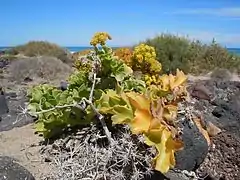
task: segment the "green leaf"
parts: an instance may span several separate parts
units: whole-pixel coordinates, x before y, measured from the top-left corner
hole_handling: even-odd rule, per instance
[[[32,97],[31,102],[40,102],[41,99],[43,95],[42,91],[38,89],[33,89],[32,93],[31,94]]]
[[[52,91],[52,96],[57,100],[61,94],[62,91],[55,89]]]
[[[45,126],[44,128],[44,123],[40,121],[36,122],[36,124],[34,126],[37,132],[41,132],[39,133],[46,131]]]
[[[38,111],[39,111],[39,104],[37,103],[31,103],[29,104],[28,104],[27,108],[30,113],[34,113]]]
[[[111,119],[112,119],[114,125],[115,124],[124,124],[129,122],[133,119],[134,115],[133,110],[129,107],[127,105],[123,106],[117,105],[115,106],[114,106],[113,110],[113,114],[114,114]]]

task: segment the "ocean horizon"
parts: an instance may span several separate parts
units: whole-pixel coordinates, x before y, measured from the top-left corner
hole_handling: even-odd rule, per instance
[[[92,48],[91,46],[69,46],[65,47],[62,48],[65,48],[72,53],[76,52],[81,51]],[[229,52],[239,55],[240,55],[240,48],[226,48]],[[0,46],[0,51],[3,50],[8,49],[13,47]],[[116,47],[111,47],[114,48],[118,48]]]

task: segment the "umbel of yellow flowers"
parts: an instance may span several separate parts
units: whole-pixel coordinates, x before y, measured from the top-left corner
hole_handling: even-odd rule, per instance
[[[106,32],[99,32],[95,33],[90,43],[90,45],[95,46],[97,46],[99,43],[101,46],[105,45],[107,40],[111,40],[112,39],[110,35]]]
[[[145,74],[147,73],[152,74],[159,74],[162,68],[161,63],[159,63],[156,59],[156,53],[154,48],[145,44],[140,44],[134,48],[133,55],[133,69],[136,70],[140,70]]]

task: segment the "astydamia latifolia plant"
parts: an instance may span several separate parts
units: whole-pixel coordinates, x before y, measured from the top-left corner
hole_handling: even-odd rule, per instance
[[[82,179],[86,178],[107,179],[141,179],[146,173],[150,173],[153,168],[165,174],[175,163],[174,152],[181,149],[183,146],[182,140],[178,138],[178,128],[175,122],[178,108],[177,103],[184,100],[186,93],[185,83],[187,78],[182,71],[177,70],[176,76],[170,75],[158,75],[161,68],[161,63],[154,64],[156,55],[155,51],[152,47],[142,44],[133,51],[132,62],[135,69],[142,71],[144,76],[142,78],[136,78],[131,67],[126,64],[116,56],[111,48],[106,45],[106,41],[111,39],[110,35],[105,32],[99,32],[94,35],[90,43],[94,49],[81,58],[76,60],[77,67],[74,72],[68,79],[68,90],[62,91],[50,85],[39,85],[32,88],[28,91],[29,101],[28,109],[30,113],[38,117],[36,124],[36,131],[41,134],[47,139],[55,137],[74,129],[85,135],[78,139],[78,147],[74,143],[72,147],[76,156],[71,155],[72,167],[55,164],[60,170],[57,174],[64,179]],[[148,82],[146,75],[155,77],[157,83]],[[54,156],[58,159],[56,162],[66,163],[66,159],[62,159],[63,156]],[[66,150],[66,144],[61,147]],[[69,153],[69,151],[62,151],[62,153]]]

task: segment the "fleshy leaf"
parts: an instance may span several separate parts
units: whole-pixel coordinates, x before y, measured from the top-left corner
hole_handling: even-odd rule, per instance
[[[169,76],[170,80],[170,86],[172,90],[177,87],[181,85],[186,82],[187,78],[187,77],[183,72],[178,69],[177,70],[175,78],[174,76],[170,74]]]
[[[159,153],[154,159],[155,165],[155,170],[157,170],[163,173],[169,172],[168,171],[169,169],[175,166],[175,160],[174,153],[177,149],[176,150],[177,145],[175,145],[176,142],[172,140],[168,141],[171,137],[172,139],[171,132],[166,129],[161,130],[163,131],[159,131],[159,137],[161,137],[161,142],[155,145]],[[170,143],[170,145],[166,144],[169,143]]]
[[[128,92],[130,93],[126,93],[127,97],[128,97],[131,104],[135,109],[140,109],[149,110],[150,108],[150,102],[147,98],[147,97],[142,94],[140,94],[133,92]]]
[[[133,134],[137,134],[145,132],[147,132],[151,124],[152,117],[148,109],[136,109],[135,114],[134,112],[135,117],[134,118],[130,123],[131,130]]]
[[[122,106],[116,105],[115,107],[114,105],[113,111],[112,109],[114,115],[112,117],[113,124],[118,124],[129,123],[133,118],[133,113],[132,109],[131,109],[125,105],[126,106]]]

